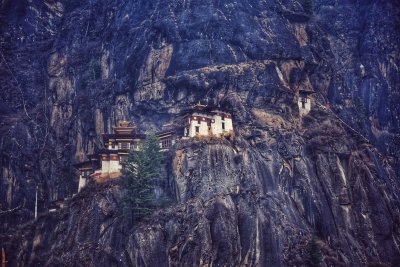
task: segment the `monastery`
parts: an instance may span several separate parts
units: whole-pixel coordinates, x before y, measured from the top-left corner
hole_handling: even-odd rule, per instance
[[[97,181],[110,178],[115,178],[121,176],[122,163],[127,157],[131,150],[140,150],[142,144],[146,137],[145,134],[136,133],[135,127],[130,125],[128,121],[121,121],[119,125],[113,128],[113,133],[109,134],[102,134],[104,147],[95,154],[87,155],[88,160],[74,165],[80,173],[78,192],[86,185],[88,179],[94,179]],[[160,147],[161,151],[167,151],[180,139],[187,139],[199,136],[216,136],[220,137],[224,136],[233,135],[233,128],[232,117],[230,113],[199,104],[182,113],[182,121],[181,125],[170,124],[164,125],[162,130],[156,134],[160,142]]]
[[[311,102],[310,95],[316,92],[308,90],[299,90],[298,104],[300,116],[305,116],[310,112],[311,108]]]
[[[121,176],[120,170],[122,169],[122,163],[128,155],[130,150],[139,150],[142,142],[146,137],[146,135],[135,133],[135,127],[131,126],[129,122],[123,120],[117,127],[113,127],[113,134],[103,134],[103,138],[104,148],[99,150],[98,153],[87,155],[89,160],[87,161],[76,164],[75,166],[80,172],[80,177],[79,181],[78,192],[86,185],[87,180],[90,176],[96,179],[107,178],[113,178]]]
[[[104,148],[99,150],[96,154],[87,155],[88,160],[74,165],[80,173],[78,192],[86,185],[87,181],[90,177],[98,181],[102,179],[115,178],[121,176],[122,163],[127,157],[131,150],[140,150],[142,143],[146,139],[146,134],[135,133],[135,127],[130,125],[128,121],[121,121],[118,126],[113,127],[113,133],[109,134],[102,134],[103,138]],[[170,124],[164,125],[162,131],[155,133],[160,142],[160,148],[162,152],[167,151],[180,139],[188,139],[201,136],[215,136],[219,137],[228,136],[233,136],[234,132],[232,117],[230,113],[198,103],[192,108],[181,113],[182,121],[180,125]],[[315,92],[307,90],[300,90],[298,97],[298,104],[300,116],[305,116],[311,111],[311,102],[310,95]]]
[[[229,113],[198,104],[184,116],[184,137],[189,138],[197,136],[221,136],[226,134],[233,133],[233,126],[231,114]]]

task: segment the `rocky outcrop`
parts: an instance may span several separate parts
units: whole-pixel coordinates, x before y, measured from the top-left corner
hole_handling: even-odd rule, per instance
[[[21,262],[34,266],[40,265],[51,266],[62,264],[71,265],[94,266],[98,262],[111,266],[202,266],[206,265],[229,266],[302,266],[305,257],[303,249],[314,233],[319,237],[326,265],[339,266],[366,266],[378,262],[395,266],[400,259],[396,244],[399,237],[400,214],[398,200],[389,196],[391,191],[398,189],[398,182],[391,180],[391,175],[370,147],[356,149],[349,143],[350,147],[334,152],[331,147],[306,145],[302,136],[282,136],[273,144],[262,149],[270,155],[260,155],[260,149],[239,138],[233,143],[221,140],[181,141],[171,154],[171,176],[165,189],[176,194],[178,202],[168,208],[160,209],[129,229],[120,214],[121,196],[122,192],[117,181],[104,184],[92,184],[69,202],[67,207],[56,212],[42,215],[37,221],[20,228],[15,235],[4,240],[14,264]],[[343,140],[342,132],[329,137]]]
[[[395,265],[399,264],[399,162],[399,98],[398,91],[399,39],[398,4],[390,2],[337,3],[333,1],[182,1],[34,1],[25,2],[1,1],[0,69],[0,144],[2,179],[0,184],[1,228],[13,263],[54,265],[58,263],[88,265],[102,260],[114,265],[150,266],[167,264],[196,266],[202,264],[280,266],[301,265],[303,246],[315,230],[328,264],[364,266],[378,262]],[[122,119],[132,120],[140,131],[160,128],[163,123],[173,121],[181,110],[202,100],[233,113],[236,141],[204,140],[178,144],[170,159],[166,174],[168,190],[180,204],[157,212],[132,229],[120,228],[117,210],[121,192],[116,184],[92,188],[72,199],[67,208],[52,214],[46,214],[51,201],[71,196],[77,189],[77,175],[72,165],[102,146],[101,135]],[[300,119],[297,106],[298,89],[314,89],[312,112]],[[7,237],[13,226],[32,220],[36,186],[38,190],[40,218]]]

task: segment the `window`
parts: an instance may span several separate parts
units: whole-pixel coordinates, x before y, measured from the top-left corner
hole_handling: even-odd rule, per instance
[[[305,109],[306,108],[305,105],[306,102],[302,101],[302,108]]]
[[[172,141],[169,137],[168,139],[162,140],[162,146],[160,147],[165,148],[169,148],[171,146],[172,142]]]
[[[130,147],[130,143],[126,142],[121,142],[123,143],[119,143],[120,147],[120,149],[129,149]]]
[[[226,123],[222,122],[222,129],[225,130],[225,124]]]
[[[185,128],[185,136],[189,136],[189,128]]]
[[[303,93],[301,93],[300,96],[300,101],[306,103],[307,103],[307,98],[308,100],[307,94]]]
[[[223,121],[225,120],[225,116],[223,114],[221,117],[222,122]]]
[[[200,132],[200,127],[199,126],[195,126],[195,130],[197,134],[198,133]]]
[[[134,141],[133,144],[133,149],[137,150],[139,147],[139,142],[138,141]]]
[[[198,124],[202,123],[199,121],[201,120],[196,121],[198,122]]]

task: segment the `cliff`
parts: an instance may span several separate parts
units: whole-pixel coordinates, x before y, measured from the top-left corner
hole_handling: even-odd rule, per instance
[[[5,1],[1,2],[0,143],[2,178],[0,185],[1,233],[10,265],[94,265],[102,260],[108,266],[204,266],[301,266],[305,244],[315,232],[322,249],[325,264],[335,266],[400,265],[399,175],[400,171],[399,102],[399,5],[394,2],[339,3],[335,1],[123,1],[92,0],[82,1]],[[166,188],[177,199],[175,204],[157,211],[132,228],[127,228],[118,214],[121,196],[118,182],[94,185],[69,200],[66,207],[53,213],[47,213],[51,201],[73,196],[77,189],[77,174],[72,165],[102,146],[101,135],[122,119],[133,121],[141,130],[160,129],[162,124],[173,121],[182,109],[206,99],[233,114],[235,137],[234,141],[207,139],[182,142],[172,149],[167,159]],[[314,90],[312,110],[306,117],[299,117],[297,98],[299,89]],[[33,223],[34,202],[36,185],[39,189],[39,219]]]

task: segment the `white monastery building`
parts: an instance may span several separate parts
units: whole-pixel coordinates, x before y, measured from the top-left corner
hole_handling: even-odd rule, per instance
[[[121,121],[118,127],[113,127],[113,134],[103,134],[104,149],[99,150],[97,154],[88,155],[89,160],[75,165],[80,172],[80,176],[78,188],[78,192],[86,185],[88,177],[91,176],[95,179],[114,178],[121,176],[122,163],[126,158],[131,150],[139,150],[142,143],[146,136],[147,135],[135,133],[135,128],[131,126],[128,121]]]
[[[299,91],[298,104],[300,116],[305,116],[310,112],[311,108],[311,100],[310,95],[314,93],[313,91],[303,90],[301,90]]]
[[[142,142],[146,136],[143,134],[139,134],[135,133],[135,128],[126,121],[122,121],[118,127],[113,127],[114,133],[110,134],[103,134],[103,140],[105,148],[99,151],[99,154],[101,154],[101,176],[120,176],[120,171],[122,168],[122,163],[128,155],[131,149],[135,150],[139,150]]]
[[[113,133],[109,134],[103,134],[104,148],[99,150],[96,154],[87,155],[89,160],[74,165],[80,173],[78,192],[87,184],[87,180],[90,177],[97,181],[102,179],[115,178],[121,176],[122,165],[131,150],[140,150],[142,143],[147,135],[135,133],[135,127],[131,126],[128,121],[121,121],[118,127],[113,127]],[[198,104],[192,108],[183,113],[183,123],[179,126],[172,124],[164,125],[164,129],[156,134],[160,142],[160,151],[168,151],[180,138],[190,138],[200,136],[213,136],[222,137],[233,136],[234,131],[231,114],[223,111]]]
[[[193,110],[184,117],[184,137],[187,138],[198,136],[223,136],[229,134],[233,134],[233,126],[232,117],[230,113],[225,112],[218,110],[214,110],[210,109],[205,106],[197,105]]]

